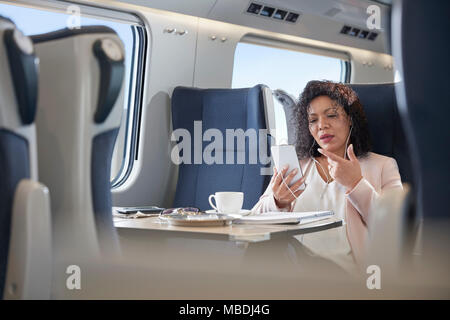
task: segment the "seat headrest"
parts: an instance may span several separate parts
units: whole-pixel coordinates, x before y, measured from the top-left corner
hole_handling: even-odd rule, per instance
[[[0,17],[0,94],[1,100],[0,127],[7,127],[12,129],[24,125],[28,125],[34,122],[36,112],[38,85],[38,60],[35,54],[33,44],[30,38],[24,35],[14,24],[10,19]]]
[[[194,120],[203,120],[204,130],[209,127],[224,130],[227,128],[242,128],[242,129],[266,127],[266,114],[262,113],[262,118],[260,112],[265,112],[259,107],[265,103],[263,94],[265,86],[258,85],[251,88],[235,89],[203,89],[188,87],[176,87],[173,92],[172,97],[172,112],[173,128],[192,128]]]
[[[70,65],[78,75],[84,78],[86,82],[94,82],[91,88],[96,94],[96,104],[93,109],[93,120],[95,124],[103,124],[112,112],[120,94],[125,74],[125,51],[122,42],[114,30],[105,26],[84,26],[79,29],[63,29],[52,32],[31,37],[35,45],[39,56],[42,61],[42,72],[43,77],[54,79],[60,76],[60,70],[54,71],[54,64]],[[79,88],[81,85],[77,76],[63,78],[60,90],[64,90],[68,88]],[[77,50],[71,48],[76,46]],[[61,55],[62,50],[65,54]]]

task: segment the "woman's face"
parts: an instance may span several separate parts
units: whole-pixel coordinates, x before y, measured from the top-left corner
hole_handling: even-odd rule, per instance
[[[318,96],[311,101],[309,110],[308,111],[308,120],[310,133],[321,148],[334,153],[339,156],[343,157],[345,152],[346,147],[345,145],[349,133],[351,121],[342,107],[327,96]]]

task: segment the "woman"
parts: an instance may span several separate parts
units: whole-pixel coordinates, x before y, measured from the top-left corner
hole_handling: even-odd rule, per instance
[[[367,235],[368,216],[372,203],[383,192],[392,188],[402,188],[401,179],[395,159],[370,152],[370,141],[367,121],[361,104],[355,92],[349,87],[343,84],[326,81],[310,81],[306,86],[294,113],[297,135],[296,147],[304,177],[289,187],[291,181],[296,173],[295,169],[288,172],[288,167],[279,172],[274,168],[274,174],[268,187],[252,210],[255,214],[270,211],[304,211],[333,210],[337,217],[343,219],[344,223],[341,227],[296,237],[315,254],[332,260],[349,272],[355,271],[356,263],[362,264],[364,260],[365,239]],[[297,190],[304,182],[307,187],[303,190]]]

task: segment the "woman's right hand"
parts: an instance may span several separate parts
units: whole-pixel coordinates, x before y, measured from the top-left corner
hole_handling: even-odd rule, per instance
[[[284,208],[290,205],[304,190],[297,190],[304,182],[307,176],[304,176],[300,179],[294,184],[292,186],[288,187],[291,181],[297,173],[297,169],[293,169],[289,174],[286,174],[289,168],[286,165],[279,174],[274,166],[274,174],[272,178],[273,182],[272,188],[274,200],[278,208]],[[284,184],[282,177],[284,177]]]

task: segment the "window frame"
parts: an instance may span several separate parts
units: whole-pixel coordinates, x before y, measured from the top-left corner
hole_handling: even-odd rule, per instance
[[[304,44],[283,39],[263,36],[251,33],[243,36],[236,44],[233,60],[236,56],[236,50],[239,43],[244,43],[269,47],[277,49],[296,51],[298,52],[328,57],[340,59],[341,63],[341,72],[340,81],[344,83],[350,83],[351,77],[351,55],[349,52],[325,48],[318,46]]]
[[[137,71],[135,82],[136,83],[134,95],[133,117],[130,121],[130,109],[127,113],[127,116],[125,132],[124,158],[120,169],[117,176],[111,181],[111,187],[112,189],[120,187],[127,179],[130,175],[135,161],[138,160],[138,151],[141,123],[142,110],[144,102],[144,88],[145,72],[147,61],[147,57],[148,35],[147,30],[145,27],[141,30],[137,29],[137,34],[141,33],[142,40],[140,49],[134,53],[139,56],[137,61],[140,64],[135,66]],[[136,46],[136,40],[133,45]],[[133,60],[133,66],[135,61]],[[129,127],[131,123],[131,128]]]

